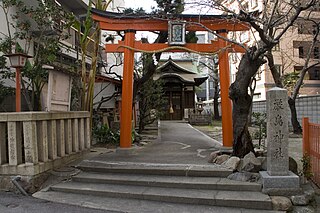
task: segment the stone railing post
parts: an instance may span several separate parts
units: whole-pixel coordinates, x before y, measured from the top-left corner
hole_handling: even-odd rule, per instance
[[[38,146],[37,137],[37,130],[36,121],[24,121],[23,124],[24,145],[25,159],[25,163],[28,164],[34,164],[38,163],[38,149],[37,144]]]
[[[39,161],[46,162],[48,161],[48,121],[44,120],[39,122],[39,126],[38,128],[39,130],[38,134],[39,138],[38,142],[39,146],[38,154],[39,152]]]
[[[0,165],[5,164],[3,163],[7,163],[7,154],[6,137],[6,123],[4,123],[0,122]]]
[[[22,133],[21,123],[19,122],[12,121],[8,122],[8,145],[9,161],[9,165],[17,165],[22,163],[22,142],[21,131]]]

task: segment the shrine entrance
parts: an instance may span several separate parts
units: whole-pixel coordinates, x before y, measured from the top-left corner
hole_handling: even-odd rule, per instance
[[[102,30],[115,31],[123,31],[125,34],[125,39],[117,44],[106,44],[105,51],[111,53],[113,52],[124,53],[124,65],[122,87],[122,98],[120,136],[120,148],[130,148],[132,144],[131,138],[132,124],[133,79],[134,59],[134,52],[145,52],[149,53],[164,52],[191,52],[201,54],[219,54],[219,59],[220,89],[221,93],[222,124],[223,146],[228,147],[232,147],[233,142],[232,125],[232,106],[231,101],[228,97],[230,82],[229,59],[228,52],[245,52],[244,48],[228,41],[228,31],[245,31],[250,29],[248,25],[228,16],[220,15],[194,15],[180,14],[170,20],[158,19],[150,15],[135,16],[92,9],[92,16],[94,20],[98,22]],[[169,31],[168,43],[156,43],[152,44],[135,41],[135,31]],[[199,44],[185,43],[185,31],[205,31],[208,29],[217,33],[217,39],[208,44]]]
[[[173,60],[171,57],[167,60],[160,60],[158,69],[156,73],[152,79],[156,80],[160,79],[163,83],[164,94],[163,115],[160,120],[181,120],[184,118],[188,118],[188,111],[194,110],[195,106],[195,86],[201,85],[209,77],[200,75],[197,72],[197,67],[193,64],[191,59],[181,59]]]
[[[172,90],[170,91],[166,91],[164,97],[165,102],[164,105],[165,110],[164,111],[164,115],[160,118],[163,120],[182,120],[182,104],[181,95],[182,97],[181,90],[181,85],[177,84],[175,85],[171,85]],[[173,90],[178,90],[176,91],[171,91]]]

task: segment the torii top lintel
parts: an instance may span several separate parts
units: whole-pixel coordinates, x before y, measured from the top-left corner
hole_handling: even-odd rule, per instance
[[[143,15],[126,15],[122,13],[116,13],[92,9],[92,15],[93,19],[99,22],[101,29],[105,30],[116,31],[122,31],[130,29],[138,31],[168,31],[168,20],[156,17],[149,14]],[[245,31],[249,29],[248,24],[239,21],[231,16],[221,15],[196,15],[180,14],[175,16],[170,20],[182,21],[186,21],[186,30],[191,31],[205,31],[208,29],[215,31],[217,30],[238,31]]]

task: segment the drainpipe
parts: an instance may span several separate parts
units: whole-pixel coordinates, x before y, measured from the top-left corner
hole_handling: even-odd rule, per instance
[[[20,181],[21,180],[21,176],[15,176],[17,177],[13,177],[11,180],[12,182],[23,195],[28,196],[27,192],[23,189],[17,181]]]

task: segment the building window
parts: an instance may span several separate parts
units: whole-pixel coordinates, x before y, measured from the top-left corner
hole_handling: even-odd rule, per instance
[[[282,66],[280,65],[274,65],[274,66],[278,73],[282,75],[283,73]]]
[[[280,51],[280,42],[278,43],[273,47],[273,51]]]
[[[253,9],[258,6],[258,1],[256,0],[251,0],[251,9]]]
[[[313,74],[310,75],[310,80],[320,80],[320,69],[318,68],[313,71]]]
[[[214,87],[214,82],[213,81],[209,81],[209,89],[213,89]]]
[[[320,57],[319,51],[319,47],[314,47],[314,59],[319,59]]]
[[[261,93],[256,93],[253,95],[253,99],[260,99],[261,97]]]
[[[304,50],[303,46],[299,46],[299,58],[304,58]]]
[[[262,66],[258,71],[256,75],[256,79],[257,81],[261,80],[261,76],[263,69],[262,71]]]
[[[313,35],[315,35],[317,33],[318,29],[317,30],[318,26],[316,24],[312,25],[313,32],[312,30]]]

